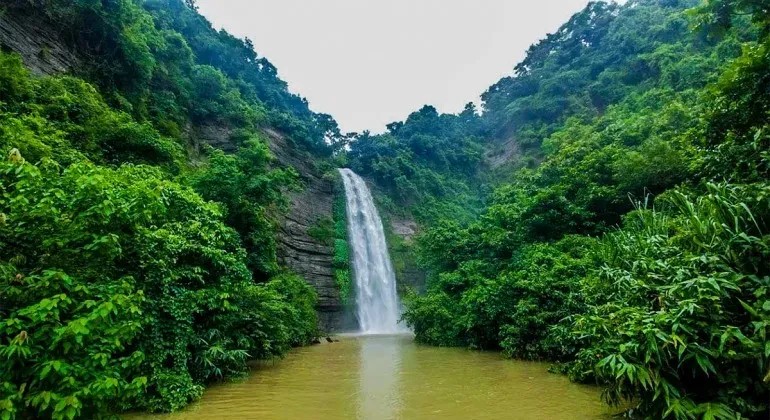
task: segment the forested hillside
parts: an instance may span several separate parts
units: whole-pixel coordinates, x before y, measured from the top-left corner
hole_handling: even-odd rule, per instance
[[[645,418],[765,418],[767,413],[770,302],[767,290],[770,285],[770,210],[768,172],[768,124],[770,120],[770,5],[765,1],[722,0],[697,1],[641,0],[619,4],[594,2],[532,48],[514,72],[484,92],[481,115],[471,107],[459,115],[439,115],[428,106],[379,136],[365,135],[351,145],[351,165],[374,180],[383,192],[423,223],[416,255],[431,277],[426,295],[408,297],[404,318],[419,340],[428,344],[502,350],[512,357],[556,362],[555,368],[575,380],[601,384],[605,401],[628,408],[630,416]],[[510,156],[502,165],[496,155]]]
[[[305,100],[291,93],[268,61],[256,55],[251,44],[212,28],[189,1],[17,0],[2,2],[0,13],[18,20],[47,26],[77,62],[66,75],[34,76],[14,51],[0,52],[0,295],[0,418],[94,418],[126,410],[172,411],[200,397],[206,384],[245,374],[247,360],[280,356],[293,346],[307,344],[316,336],[315,292],[304,280],[280,267],[276,259],[276,218],[286,207],[286,193],[301,187],[295,170],[276,165],[266,143],[264,128],[281,132],[295,149],[303,149],[320,160],[330,157],[342,138],[332,117],[310,111]],[[195,139],[200,128],[213,125],[227,132],[228,155]]]

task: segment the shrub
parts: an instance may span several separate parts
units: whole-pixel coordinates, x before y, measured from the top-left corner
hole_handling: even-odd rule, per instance
[[[353,284],[352,269],[350,264],[345,197],[345,193],[341,178],[338,175],[335,179],[333,210],[334,236],[333,244],[334,248],[333,266],[334,272],[334,278],[340,294],[340,298],[344,304],[350,304],[353,296]]]
[[[33,166],[14,151],[10,161],[0,163],[0,291],[5,298],[0,314],[0,376],[3,380],[0,408],[4,417],[43,417],[66,418],[100,415],[117,408],[141,408],[156,411],[172,411],[199,397],[206,383],[245,373],[247,358],[279,356],[292,345],[305,344],[314,333],[314,292],[298,278],[283,276],[263,285],[253,283],[239,235],[225,225],[219,206],[205,201],[191,190],[165,178],[159,169],[128,165],[113,169],[97,167],[90,163],[76,163],[63,170],[49,159]]]
[[[697,416],[705,418],[760,418],[767,412],[766,396],[769,389],[763,379],[768,372],[770,313],[770,235],[770,188],[766,184],[738,186],[709,184],[707,193],[699,196],[679,191],[669,192],[663,201],[670,211],[640,209],[628,216],[623,229],[607,236],[598,252],[605,265],[585,287],[590,311],[576,318],[575,333],[588,339],[587,349],[582,350],[576,371],[592,370],[604,388],[604,398],[613,405],[625,400],[634,405],[636,414],[647,417],[687,419]]]

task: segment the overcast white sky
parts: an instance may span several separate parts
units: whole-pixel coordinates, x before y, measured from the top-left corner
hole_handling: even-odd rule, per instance
[[[344,131],[383,131],[385,124],[404,118],[425,104],[433,104],[440,112],[459,112],[467,102],[477,101],[480,94],[501,77],[512,73],[514,65],[521,61],[528,46],[552,32],[587,4],[588,0],[197,0],[201,12],[218,28],[224,28],[234,35],[251,38],[258,53],[277,66],[281,78],[288,82],[291,90],[307,98],[313,110],[328,113],[335,117]]]

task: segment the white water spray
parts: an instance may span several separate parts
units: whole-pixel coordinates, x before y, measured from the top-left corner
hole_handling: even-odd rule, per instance
[[[355,282],[357,311],[361,332],[365,334],[392,334],[402,332],[398,324],[399,316],[399,305],[395,277],[388,251],[382,224],[370,192],[363,179],[348,169],[339,169],[345,188],[349,243],[351,252],[353,273]]]

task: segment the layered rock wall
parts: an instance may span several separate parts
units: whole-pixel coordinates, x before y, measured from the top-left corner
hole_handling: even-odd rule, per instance
[[[314,287],[318,294],[318,310],[320,327],[328,331],[343,331],[347,325],[344,308],[334,277],[333,261],[334,249],[331,244],[321,242],[309,234],[308,230],[323,220],[331,220],[333,215],[334,188],[332,180],[324,177],[322,172],[314,164],[317,160],[307,154],[301,152],[278,133],[267,128],[268,143],[273,153],[281,164],[294,167],[300,174],[305,187],[301,192],[291,194],[289,212],[282,217],[278,251],[280,262],[300,275]]]
[[[5,12],[0,14],[0,49],[17,52],[22,58],[26,66],[34,73],[38,75],[50,75],[74,71],[79,65],[81,60],[65,43],[50,24],[41,16],[36,16]]]

